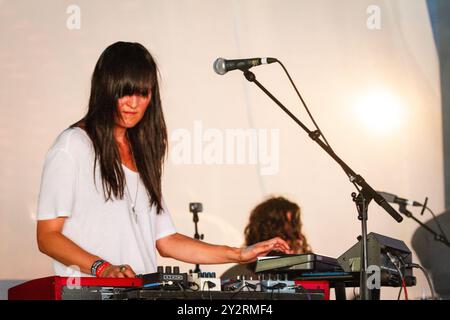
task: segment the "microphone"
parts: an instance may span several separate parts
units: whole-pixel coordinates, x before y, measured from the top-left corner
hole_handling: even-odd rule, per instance
[[[223,75],[229,71],[237,69],[244,70],[242,69],[247,69],[263,64],[268,64],[272,63],[277,62],[277,59],[268,57],[266,58],[256,58],[242,59],[228,60],[221,58],[216,59],[213,65],[213,68],[216,73],[220,75]]]
[[[407,205],[418,206],[422,207],[424,205],[420,203],[419,202],[402,198],[399,197],[393,194],[385,192],[377,191],[377,193],[381,195],[387,202],[394,203],[401,205]]]

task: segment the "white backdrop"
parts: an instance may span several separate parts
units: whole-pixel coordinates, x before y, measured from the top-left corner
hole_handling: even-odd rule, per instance
[[[193,236],[194,229],[187,203],[195,201],[204,203],[199,228],[208,242],[240,246],[243,241],[243,231],[250,209],[270,194],[284,195],[301,204],[305,231],[315,253],[337,257],[355,243],[360,227],[350,195],[354,190],[341,169],[262,93],[237,71],[219,77],[212,71],[212,63],[217,57],[240,58],[264,56],[278,57],[285,64],[335,151],[376,189],[391,192],[420,201],[429,196],[429,205],[437,212],[443,212],[444,206],[441,115],[438,62],[425,0],[317,0],[265,0],[105,1],[24,1],[0,0],[0,91],[0,145],[2,149],[0,191],[0,279],[32,279],[52,274],[50,259],[38,251],[35,239],[35,212],[44,155],[59,132],[80,118],[86,111],[91,73],[100,54],[110,43],[120,40],[141,42],[155,56],[161,70],[163,103],[170,136],[184,128],[194,140],[196,124],[222,137],[231,129],[252,129],[279,130],[279,140],[270,140],[269,146],[279,147],[271,163],[277,169],[273,175],[260,175],[259,166],[252,164],[205,164],[178,164],[171,153],[181,143],[172,139],[164,177],[164,194],[179,232]],[[253,69],[257,77],[303,120],[312,127],[281,68],[274,64]],[[407,219],[400,225],[373,203],[369,212],[369,230],[405,241],[408,246],[417,224]],[[410,290],[412,298],[428,293],[426,280],[418,273],[418,286]],[[160,265],[177,264],[186,272],[193,266],[161,258]],[[229,265],[203,266],[204,271],[223,272]],[[382,292],[384,298],[396,297],[396,289]]]

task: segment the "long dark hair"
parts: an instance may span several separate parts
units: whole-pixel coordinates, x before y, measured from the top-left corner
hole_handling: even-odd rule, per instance
[[[247,225],[244,232],[245,236],[246,245],[252,245],[258,242],[270,239],[277,236],[282,238],[289,243],[291,249],[299,253],[310,253],[311,249],[305,236],[302,231],[302,224],[300,214],[300,207],[295,203],[290,201],[283,197],[272,197],[256,206],[252,211]],[[290,219],[287,215],[290,211]]]
[[[119,116],[117,106],[118,99],[124,96],[136,94],[144,96],[151,94],[151,99],[143,117],[134,127],[126,129],[137,170],[149,196],[150,206],[155,205],[159,214],[162,210],[162,196],[161,179],[163,165],[167,150],[167,132],[162,109],[158,81],[158,70],[154,59],[145,47],[138,43],[116,42],[104,50],[95,67],[92,77],[88,112],[83,119],[71,126],[79,126],[86,130],[93,143],[95,153],[94,178],[97,162],[100,167],[103,191],[107,201],[113,198],[122,199],[124,195],[125,179],[119,152],[114,136],[115,121]]]

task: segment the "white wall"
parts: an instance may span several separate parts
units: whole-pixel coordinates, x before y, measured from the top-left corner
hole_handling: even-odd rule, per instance
[[[44,155],[59,132],[80,118],[86,110],[90,78],[95,62],[105,47],[118,40],[137,41],[145,45],[158,60],[162,76],[162,94],[169,134],[182,127],[194,134],[194,121],[199,120],[205,129],[225,130],[238,128],[279,129],[279,170],[275,175],[261,176],[256,165],[176,165],[169,155],[165,170],[164,193],[179,231],[192,236],[194,229],[188,203],[194,201],[203,202],[204,212],[200,214],[199,228],[208,242],[240,246],[243,241],[242,233],[251,208],[271,193],[284,195],[301,204],[306,235],[316,253],[337,257],[355,243],[360,227],[350,195],[353,190],[342,170],[264,95],[237,71],[221,77],[212,72],[212,63],[217,57],[234,58],[272,56],[283,60],[329,141],[340,156],[378,190],[389,191],[419,201],[428,196],[430,205],[437,213],[444,210],[441,116],[438,63],[425,0],[352,0],[338,1],[262,0],[226,1],[220,0],[154,1],[22,1],[2,0],[0,4],[0,83],[0,144],[2,152],[0,159],[0,260],[0,279],[32,279],[52,274],[50,259],[38,252],[35,240],[35,210]],[[374,95],[397,101],[399,116],[389,110],[382,123],[396,120],[393,125],[376,132],[360,121],[355,110],[359,100]],[[257,77],[311,127],[306,115],[282,71],[276,64],[253,69]],[[407,219],[400,225],[373,203],[369,215],[369,230],[403,240],[409,245],[416,223]],[[71,15],[65,11],[71,3],[81,8],[81,29],[69,30],[66,24]],[[379,30],[371,30],[366,26],[372,15],[366,11],[370,4],[380,7],[381,23]],[[416,297],[428,292],[424,278],[418,274],[419,284],[409,295]],[[178,264],[186,271],[193,266],[161,259],[161,264]],[[228,264],[202,268],[221,273]],[[396,289],[383,291],[384,298],[396,297]],[[178,144],[173,140],[171,150]]]

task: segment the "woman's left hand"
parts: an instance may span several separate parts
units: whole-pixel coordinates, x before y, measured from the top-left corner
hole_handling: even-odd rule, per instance
[[[285,253],[292,253],[289,246],[287,242],[279,237],[275,237],[275,238],[257,243],[248,247],[242,248],[241,249],[239,257],[239,263],[249,263],[255,261],[259,256],[263,256],[267,255],[270,251],[279,251]]]

